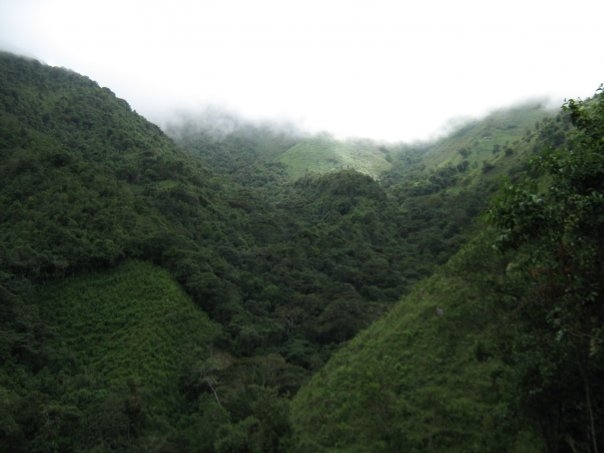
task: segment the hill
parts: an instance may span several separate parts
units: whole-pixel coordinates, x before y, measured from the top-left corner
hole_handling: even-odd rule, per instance
[[[401,224],[418,232],[430,225],[432,216],[405,216],[376,180],[350,169],[289,180],[282,164],[267,161],[260,155],[278,155],[298,142],[287,132],[243,128],[222,141],[207,137],[183,150],[107,89],[76,73],[7,54],[0,54],[0,172],[4,183],[0,189],[0,267],[2,386],[7,398],[5,444],[19,443],[26,451],[50,434],[42,424],[28,421],[43,420],[48,407],[60,408],[51,431],[64,443],[82,420],[74,408],[65,409],[61,380],[76,358],[99,356],[95,344],[54,341],[54,336],[87,338],[89,324],[78,321],[72,331],[48,314],[53,305],[43,306],[36,294],[66,278],[94,276],[85,281],[94,286],[96,273],[118,267],[127,260],[144,261],[164,268],[184,288],[202,314],[207,313],[220,329],[210,346],[215,356],[190,363],[179,378],[178,394],[168,392],[161,397],[163,382],[148,381],[147,411],[163,422],[145,424],[140,430],[114,436],[126,448],[140,448],[155,438],[158,445],[207,450],[253,444],[266,451],[288,442],[291,427],[286,416],[289,398],[312,372],[322,366],[334,350],[382,314],[403,293],[433,269],[436,252],[443,258],[456,249],[460,236],[452,233],[445,248],[411,242]],[[99,364],[96,390],[112,393],[112,370]],[[27,418],[17,416],[34,388],[43,404],[32,404]],[[126,360],[122,375],[137,376],[140,364]],[[178,416],[198,427],[205,424],[203,442]],[[74,450],[94,442],[78,435]],[[174,416],[162,417],[167,406],[181,407]],[[119,403],[116,415],[127,417],[129,408]],[[232,151],[241,161],[219,158]],[[102,311],[96,321],[106,322]]]
[[[496,111],[479,120],[468,121],[455,128],[447,135],[431,142],[402,145],[392,151],[391,156],[392,168],[380,175],[385,184],[412,187],[414,192],[428,193],[445,189],[450,193],[495,182],[495,186],[502,176],[511,176],[521,170],[535,150],[534,136],[536,128],[553,117],[555,112],[538,103],[530,103],[506,109]]]
[[[388,161],[388,151],[371,140],[337,140],[327,134],[321,134],[303,140],[288,149],[278,157],[277,161],[284,164],[290,178],[296,179],[308,173],[324,173],[341,169],[352,169],[376,178],[383,172],[389,169],[391,165]]]
[[[555,110],[548,110],[542,102],[532,102],[492,112],[482,119],[465,122],[434,143],[428,148],[424,161],[427,167],[435,168],[450,165],[459,165],[464,159],[468,159],[471,166],[475,166],[482,167],[484,161],[495,165],[505,157],[513,155],[518,144],[525,136],[533,130],[536,124],[555,114]]]
[[[385,316],[358,335],[333,357],[298,393],[293,402],[292,419],[297,435],[298,451],[519,451],[537,451],[541,449],[534,433],[517,425],[515,415],[507,404],[510,390],[509,375],[513,371],[502,358],[501,329],[511,329],[501,318],[500,295],[494,291],[505,272],[506,261],[492,257],[490,246],[493,236],[492,232],[476,239],[433,275],[420,283]]]
[[[92,450],[96,448],[111,449],[133,448],[132,438],[141,436],[135,446],[156,449],[173,434],[168,427],[177,427],[187,402],[179,387],[183,371],[194,363],[208,359],[215,336],[221,331],[194,303],[166,271],[144,262],[126,262],[111,270],[61,280],[40,288],[38,294],[41,317],[52,331],[45,347],[54,351],[54,366],[63,378],[57,380],[45,376],[44,396],[34,383],[27,390],[30,397],[15,398],[11,403],[16,406],[30,405],[27,422],[31,431],[39,427],[29,445],[48,445],[48,438],[60,451],[82,448]],[[26,433],[11,432],[12,449],[24,444]],[[140,434],[151,430],[164,432],[158,439]],[[50,419],[36,418],[34,407]],[[15,413],[14,417],[23,424],[24,414]]]
[[[538,153],[515,183],[508,182],[490,207],[490,219],[496,227],[488,226],[431,276],[421,282],[386,315],[347,343],[298,393],[292,403],[292,418],[298,451],[597,451],[601,441],[602,323],[602,242],[600,234],[604,209],[602,198],[603,151],[600,137],[604,121],[604,97],[601,89],[592,100],[568,102],[557,119],[543,123],[535,132]]]
[[[442,138],[433,141],[410,144],[387,144],[365,139],[338,140],[327,133],[309,135],[288,124],[267,124],[248,122],[228,113],[211,110],[199,115],[187,114],[165,126],[167,133],[178,143],[202,158],[209,167],[221,172],[236,175],[242,184],[252,184],[267,175],[267,168],[282,181],[284,176],[292,181],[308,174],[320,174],[346,169],[352,169],[378,179],[395,179],[400,182],[401,177],[409,176],[420,169],[426,173],[467,166],[466,180],[471,175],[476,180],[481,179],[481,172],[496,169],[493,173],[500,175],[523,159],[515,154],[517,146],[537,123],[553,115],[542,103],[534,102],[493,112],[484,118],[464,122]]]
[[[376,154],[391,166],[376,178],[354,168],[340,168],[344,160],[292,179],[280,157],[314,152],[332,139],[303,135],[294,129],[223,121],[218,129],[190,120],[172,140],[106,89],[79,74],[2,53],[0,57],[0,326],[0,448],[16,451],[98,450],[217,451],[294,451],[298,449],[353,449],[355,444],[378,450],[401,443],[411,449],[437,446],[487,450],[497,445],[589,450],[598,441],[601,387],[600,344],[601,218],[601,102],[569,102],[562,114],[544,121],[505,151],[493,152],[472,141],[488,127],[478,122],[433,151],[426,145],[394,145],[376,149],[372,143],[328,142],[326,152],[362,156],[358,169]],[[478,219],[494,194],[491,233]],[[498,141],[509,131],[519,136],[519,128],[502,126]],[[384,394],[383,414],[370,400]],[[488,126],[492,129],[513,120],[504,116]],[[388,348],[401,341],[409,355]],[[323,397],[328,415],[316,417]],[[375,419],[357,413],[364,404]],[[505,174],[509,178],[499,196],[497,191]],[[492,245],[508,252],[503,257],[493,252]],[[358,365],[351,371],[339,357]],[[516,113],[526,119],[541,112]],[[461,143],[478,148],[460,152]]]

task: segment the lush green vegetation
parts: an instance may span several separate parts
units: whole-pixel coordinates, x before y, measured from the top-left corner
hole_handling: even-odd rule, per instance
[[[37,297],[40,316],[48,330],[44,339],[44,347],[47,351],[46,366],[38,372],[28,375],[17,361],[5,365],[2,376],[5,423],[3,449],[14,451],[26,450],[119,449],[137,446],[141,448],[156,448],[171,437],[187,411],[188,404],[178,385],[185,368],[210,357],[214,339],[220,331],[193,303],[167,272],[147,263],[129,262],[108,271],[64,279],[40,287]],[[143,435],[149,432],[163,432],[159,438]]]
[[[506,263],[504,259],[494,259],[490,245],[493,239],[493,232],[481,235],[432,276],[420,283],[384,317],[357,336],[333,357],[294,398],[292,419],[299,451],[505,451],[514,450],[514,446],[525,446],[527,451],[538,451],[535,436],[518,424],[507,402],[510,396],[509,376],[511,369],[502,356],[506,349],[499,334],[508,327],[502,321],[498,294],[494,289],[500,286],[505,273]]]
[[[297,449],[304,451],[598,451],[602,441],[603,416],[602,381],[602,288],[603,275],[601,234],[604,218],[602,126],[604,122],[604,94],[601,89],[592,100],[568,102],[557,120],[543,122],[535,131],[533,144],[540,149],[519,181],[506,183],[500,195],[492,203],[489,216],[494,226],[484,230],[432,276],[420,283],[385,316],[356,337],[334,356],[294,398],[292,419]]]
[[[563,137],[546,129],[544,135],[544,151],[529,164],[534,177],[515,184],[506,184],[490,213],[501,233],[497,241],[499,249],[516,251],[514,279],[525,290],[515,303],[517,318],[513,319],[520,333],[513,338],[519,411],[523,418],[538,426],[549,451],[557,451],[563,443],[574,451],[597,451],[602,441],[604,398],[604,362],[603,358],[604,332],[603,286],[604,278],[604,151],[604,90],[601,86],[594,98],[584,101],[569,100],[563,107],[565,116],[573,126]]]
[[[353,169],[376,178],[383,172],[389,169],[391,165],[388,161],[388,150],[369,140],[355,140],[339,141],[326,134],[320,134],[314,137],[303,140],[290,148],[278,157],[278,161],[284,164],[291,178],[296,179],[308,173],[323,173],[340,169]]]
[[[170,127],[171,140],[106,89],[75,73],[0,53],[0,437],[0,448],[15,451],[391,451],[536,451],[596,451],[601,435],[601,270],[602,92],[588,102],[572,101],[552,120],[540,106],[526,106],[466,125],[433,144],[379,145],[368,141],[340,142],[324,135],[310,137],[293,129],[244,123],[225,117],[217,125],[186,118]],[[499,192],[491,206],[490,228],[477,218]],[[497,192],[503,176],[509,177],[503,191]]]

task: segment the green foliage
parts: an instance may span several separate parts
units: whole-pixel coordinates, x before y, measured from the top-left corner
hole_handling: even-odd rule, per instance
[[[310,137],[291,129],[241,123],[226,117],[217,131],[188,120],[170,130],[178,146],[105,88],[77,74],[0,53],[0,303],[0,448],[15,451],[129,450],[196,451],[444,450],[451,451],[537,450],[541,445],[533,415],[559,392],[568,395],[560,409],[586,420],[585,385],[578,385],[568,359],[580,349],[591,395],[599,394],[600,314],[595,308],[600,300],[600,232],[600,102],[568,102],[566,115],[543,121],[547,113],[538,107],[496,113],[432,144],[379,146],[369,141],[340,142],[327,136]],[[492,255],[490,231],[471,243],[431,279],[411,288],[448,260],[477,228],[471,226],[506,173],[515,182],[526,172],[533,178],[545,172],[535,185],[513,186],[499,203],[500,243],[515,245],[520,253],[506,257]],[[545,440],[567,436],[576,448],[589,448],[585,431],[552,410],[541,418],[544,428],[563,426],[554,436],[540,432]],[[525,157],[536,154],[546,140],[552,146],[537,166],[527,167]],[[550,312],[537,303],[548,295],[561,310]],[[577,331],[590,337],[589,347],[570,341]],[[599,420],[601,399],[591,396],[593,420]],[[538,128],[523,137],[525,127],[539,118]],[[539,275],[535,281],[522,272],[532,269]],[[411,291],[386,317],[372,324]],[[290,399],[302,388],[295,401],[290,421]]]
[[[432,142],[421,143],[410,146],[401,146],[392,150],[393,168],[381,175],[381,179],[388,185],[395,185],[407,190],[410,184],[414,185],[413,195],[425,195],[440,192],[462,192],[470,190],[487,190],[486,184],[499,178],[503,175],[516,173],[517,168],[533,151],[532,147],[540,134],[535,134],[535,125],[548,124],[553,114],[538,103],[523,105],[491,113],[486,118],[467,122],[456,128],[449,134]]]
[[[339,141],[326,134],[321,134],[303,140],[290,148],[278,157],[278,161],[286,166],[290,178],[295,180],[309,173],[317,173],[321,174],[332,171],[343,169],[354,169],[359,172],[375,177],[379,176],[383,172],[389,169],[391,165],[386,158],[387,154],[380,150],[377,144],[369,140],[357,140]]]
[[[124,264],[105,274],[65,279],[55,284],[45,286],[40,295],[40,308],[45,319],[56,328],[55,334],[61,338],[62,345],[75,354],[78,366],[101,374],[109,385],[130,380],[143,383],[143,389],[159,393],[167,392],[165,386],[173,386],[183,361],[208,347],[219,331],[170,279],[167,273],[146,263],[133,262]]]
[[[596,452],[601,423],[599,347],[602,321],[598,308],[601,273],[600,205],[601,161],[601,93],[598,100],[579,104],[571,101],[564,109],[573,112],[575,124],[587,124],[592,130],[570,130],[564,115],[544,122],[510,153],[496,153],[497,162],[485,158],[483,166],[488,178],[499,172],[503,154],[508,158],[530,155],[546,143],[551,151],[538,158],[529,172],[531,179],[545,173],[535,184],[510,185],[494,209],[500,232],[488,231],[464,247],[448,264],[420,284],[391,311],[349,342],[294,397],[292,409],[295,443],[299,451],[428,451],[558,451],[563,448]],[[386,183],[397,185],[402,205],[429,206],[440,197],[442,201],[458,199],[449,205],[462,206],[472,192],[456,189],[471,164],[456,168],[450,165],[426,172],[422,165],[422,153],[407,149],[401,156],[407,164],[402,185],[389,175]],[[520,250],[511,255],[496,255],[491,247],[497,233],[500,246],[512,245]],[[507,167],[515,179],[523,168]],[[468,159],[473,153],[464,151],[458,157]],[[469,188],[482,184],[466,179]],[[484,206],[485,196],[476,206]]]
[[[75,270],[113,265],[124,257],[137,255],[156,259],[157,238],[166,231],[166,218],[186,205],[209,203],[205,179],[207,175],[198,165],[178,151],[159,129],[131,111],[125,102],[116,98],[109,90],[100,88],[88,79],[64,70],[44,66],[2,53],[0,105],[0,154],[3,164],[0,168],[0,176],[5,182],[0,193],[0,241],[3,245],[4,268],[9,272],[36,280],[69,274]],[[178,181],[165,204],[157,207],[156,194],[168,179]]]
[[[241,185],[259,190],[269,190],[285,182],[288,177],[284,166],[276,161],[277,157],[298,142],[303,137],[294,129],[290,130],[280,126],[243,123],[227,114],[218,115],[210,113],[196,117],[185,117],[167,127],[167,132],[179,145],[202,160],[206,166],[224,177],[231,178]]]
[[[19,362],[5,363],[0,379],[7,422],[4,434],[9,442],[26,450],[75,450],[101,448],[129,449],[141,447],[156,430],[168,434],[171,426],[172,431],[185,404],[177,384],[182,367],[193,359],[208,354],[208,349],[220,330],[192,302],[165,271],[147,263],[128,262],[112,270],[63,280],[40,288],[38,295],[41,317],[50,332],[44,339],[46,354],[44,365],[36,374],[27,374]]]
[[[496,245],[503,250],[517,249],[520,253],[516,271],[528,289],[517,307],[522,333],[517,337],[516,355],[520,406],[526,418],[540,424],[549,449],[555,450],[566,444],[584,451],[597,451],[602,439],[602,387],[604,372],[602,365],[602,327],[604,320],[602,284],[604,280],[604,244],[601,234],[604,227],[604,148],[601,137],[604,133],[604,92],[601,88],[593,98],[585,101],[568,100],[563,109],[574,127],[567,132],[563,141],[556,135],[548,133],[544,149],[531,163],[531,173],[540,177],[537,184],[532,180],[506,184],[499,199],[494,203],[490,214],[501,233]]]
[[[502,150],[511,149],[520,150],[523,141],[534,128],[535,124],[552,116],[553,112],[549,111],[540,103],[536,102],[492,112],[486,118],[467,122],[432,144],[428,144],[424,162],[428,168],[437,168],[446,165],[454,165],[465,159],[475,162],[480,166],[485,162],[498,165],[507,166],[511,159]]]
[[[508,394],[511,369],[500,357],[500,350],[506,346],[498,337],[498,331],[502,328],[498,303],[500,295],[493,289],[499,286],[505,270],[505,261],[493,259],[489,233],[474,240],[433,276],[420,283],[385,316],[360,334],[334,355],[325,367],[313,376],[309,384],[303,387],[293,400],[292,417],[298,451],[490,451],[513,450],[517,437],[524,430],[517,423]]]
[[[246,123],[227,114],[207,111],[205,115],[185,117],[169,125],[167,132],[180,145],[200,156],[210,168],[234,178],[242,185],[263,189],[284,183],[288,180],[293,181],[308,174],[320,174],[347,169],[352,169],[375,178],[391,167],[392,156],[388,148],[370,140],[338,140],[326,133],[322,133],[310,136],[299,131],[287,124],[262,124]]]

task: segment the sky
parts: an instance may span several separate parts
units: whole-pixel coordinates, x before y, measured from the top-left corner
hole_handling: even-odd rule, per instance
[[[547,98],[558,107],[565,98],[590,97],[604,80],[604,0],[479,0],[199,0],[142,1],[120,0],[0,0],[0,49],[30,56],[51,65],[70,68],[108,87],[141,114],[161,125],[183,111],[201,111],[208,106],[227,109],[247,119],[289,121],[311,131],[325,130],[339,137],[365,137],[388,141],[424,140],[441,132],[457,118],[478,117],[494,109],[537,98]]]

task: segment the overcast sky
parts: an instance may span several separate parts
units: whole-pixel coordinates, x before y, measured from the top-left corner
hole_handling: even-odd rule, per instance
[[[556,103],[570,97],[589,97],[604,80],[604,0],[491,0],[391,0],[203,0],[199,1],[59,0],[0,0],[0,45],[2,49],[32,56],[46,63],[71,68],[108,87],[140,113],[155,122],[165,121],[174,111],[186,108],[199,109],[209,104],[222,106],[249,118],[291,120],[313,130],[325,129],[339,136],[358,136],[389,140],[409,140],[425,138],[439,130],[451,118],[477,115],[530,98],[549,96]]]

